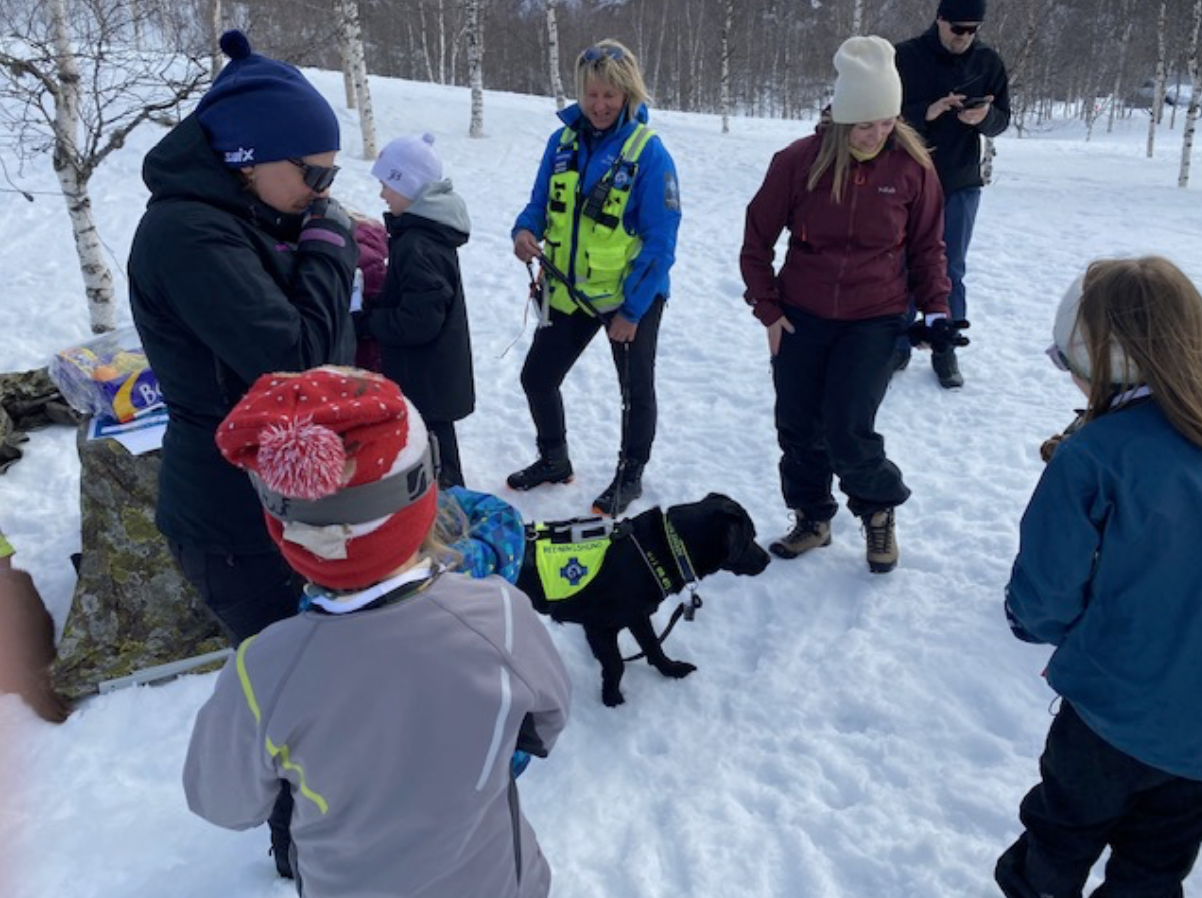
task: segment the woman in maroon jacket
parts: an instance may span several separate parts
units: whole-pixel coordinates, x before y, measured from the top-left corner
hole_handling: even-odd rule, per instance
[[[836,474],[851,511],[864,521],[869,569],[882,574],[895,567],[898,557],[893,510],[910,496],[899,470],[885,455],[883,438],[875,431],[875,415],[890,382],[892,347],[905,328],[908,299],[912,294],[928,325],[946,317],[949,290],[942,232],[943,196],[931,159],[914,131],[899,119],[902,91],[891,44],[879,37],[854,37],[842,44],[834,59],[838,74],[829,117],[814,135],[796,142],[774,156],[762,187],[748,206],[740,261],[749,305],[768,331],[776,394],[775,418],[782,455],[780,466],[784,499],[796,518],[792,531],[769,546],[774,554],[787,559],[830,543],[830,522],[838,508],[831,489]],[[791,231],[785,261],[779,272],[773,270],[774,246],[785,227]]]

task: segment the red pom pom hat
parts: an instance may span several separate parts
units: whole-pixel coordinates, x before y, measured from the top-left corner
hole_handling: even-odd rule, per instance
[[[393,382],[377,374],[356,369],[324,367],[297,374],[277,373],[262,376],[217,429],[217,445],[227,460],[248,471],[264,505],[268,531],[292,567],[316,584],[340,590],[361,589],[381,581],[416,554],[434,522],[437,506],[437,479],[430,439],[419,413]]]

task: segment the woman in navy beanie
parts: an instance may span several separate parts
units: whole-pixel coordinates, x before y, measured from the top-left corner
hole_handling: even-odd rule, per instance
[[[295,612],[303,582],[288,566],[268,534],[257,495],[244,473],[226,464],[214,441],[218,425],[261,374],[353,362],[355,342],[349,306],[358,253],[349,217],[329,195],[340,138],[337,117],[328,103],[295,67],[253,53],[244,34],[230,30],[220,41],[230,60],[193,112],[168,134],[144,159],[143,177],[151,196],[133,242],[128,266],[133,317],[168,407],[169,422],[163,446],[156,522],[186,576],[236,644]],[[284,789],[272,820],[272,840],[279,872],[287,876],[291,795]]]

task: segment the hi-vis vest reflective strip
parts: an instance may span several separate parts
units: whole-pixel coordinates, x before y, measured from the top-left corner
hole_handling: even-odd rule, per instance
[[[588,197],[580,197],[579,138],[575,129],[564,127],[553,165],[547,212],[546,251],[552,263],[571,277],[576,287],[603,313],[617,309],[623,302],[622,284],[630,261],[642,247],[642,238],[628,232],[622,223],[638,168],[638,159],[654,131],[639,123],[624,143],[617,159],[602,177],[609,187],[603,206],[594,217],[582,215]],[[552,307],[569,314],[576,312],[578,307],[562,284],[552,280],[550,284],[550,303]],[[573,242],[576,248],[575,257],[571,258]]]
[[[291,759],[290,750],[287,744],[276,746],[269,737],[265,737],[265,749],[271,758],[278,758],[284,770],[294,772],[299,779],[299,790],[302,796],[312,801],[323,815],[329,811],[327,800],[309,787],[303,768]],[[248,706],[257,723],[262,724],[261,712],[245,662],[246,651],[257,637],[252,636],[242,642],[236,653],[236,667],[243,693]]]

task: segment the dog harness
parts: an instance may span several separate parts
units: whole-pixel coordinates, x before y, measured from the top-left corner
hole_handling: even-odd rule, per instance
[[[536,522],[525,526],[528,549],[532,546],[539,578],[547,601],[554,602],[572,598],[594,580],[600,571],[617,528],[612,520],[598,516],[554,522]]]
[[[538,522],[526,525],[526,538],[533,551],[541,586],[548,602],[562,601],[574,597],[597,577],[614,540],[630,538],[661,593],[661,601],[673,593],[673,577],[667,566],[653,552],[643,549],[628,520],[617,523],[602,515],[555,522]],[[681,580],[681,587],[689,590],[689,600],[680,602],[659,640],[662,643],[681,616],[691,621],[703,603],[696,590],[698,579],[684,542],[672,524],[667,512],[660,512],[665,538]]]

